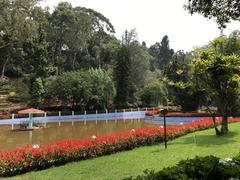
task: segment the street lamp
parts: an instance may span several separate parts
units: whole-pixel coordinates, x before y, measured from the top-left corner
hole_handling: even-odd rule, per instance
[[[164,120],[164,136],[165,150],[167,147],[167,139],[166,126],[166,115],[168,112],[168,110],[166,109],[161,109],[160,112],[163,116]]]

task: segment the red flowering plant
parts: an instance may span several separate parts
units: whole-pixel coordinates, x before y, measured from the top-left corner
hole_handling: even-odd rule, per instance
[[[0,176],[11,176],[33,170],[44,169],[49,167],[63,164],[69,162],[82,160],[115,153],[126,150],[130,150],[140,146],[151,145],[163,142],[163,137],[164,131],[163,127],[155,126],[154,127],[138,128],[115,134],[110,135],[98,136],[93,136],[85,141],[79,140],[67,140],[56,142],[51,143],[47,145],[27,145],[20,148],[14,149],[7,151],[0,150]],[[167,138],[172,139],[186,134],[194,131],[206,129],[213,127],[213,124],[211,118],[203,118],[193,122],[185,124],[179,126],[175,125],[167,126]],[[229,118],[229,122],[232,122],[240,120],[239,118]],[[219,124],[222,120],[218,117],[217,121]]]

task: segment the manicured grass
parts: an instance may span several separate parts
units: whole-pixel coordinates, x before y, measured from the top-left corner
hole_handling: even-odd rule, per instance
[[[146,169],[160,170],[164,167],[171,166],[184,159],[196,157],[196,155],[200,156],[213,155],[217,156],[221,158],[236,156],[240,151],[240,123],[234,123],[229,125],[230,131],[231,131],[228,135],[221,137],[214,136],[214,129],[206,130],[199,132],[192,133],[174,140],[168,143],[168,149],[164,150],[164,144],[138,148],[130,151],[127,151],[111,155],[73,163],[69,163],[65,165],[40,171],[32,172],[22,175],[13,177],[8,179],[48,179],[86,179],[90,180],[92,179],[96,180],[109,179],[109,180],[116,179],[121,179],[125,177],[140,175]]]

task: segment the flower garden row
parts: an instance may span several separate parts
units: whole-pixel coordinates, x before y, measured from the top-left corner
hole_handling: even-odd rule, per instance
[[[48,168],[48,167],[60,165],[69,162],[82,160],[110,154],[126,150],[130,150],[137,147],[146,145],[150,145],[158,143],[163,142],[163,137],[164,131],[162,126],[155,126],[153,127],[141,128],[129,130],[127,131],[112,135],[98,136],[99,137],[93,136],[87,140],[68,140],[57,142],[51,143],[48,145],[27,145],[20,148],[14,149],[10,151],[6,151],[0,150],[0,176],[11,176],[34,170],[38,170]],[[167,136],[169,140],[170,140],[188,133],[213,127],[212,118],[204,118],[193,122],[179,126],[167,126]],[[229,118],[229,122],[240,121],[240,118]],[[217,120],[219,124],[222,120],[218,118]]]
[[[199,112],[201,113],[195,112],[183,112],[172,111],[168,112],[166,116],[169,117],[204,117],[209,116],[209,113],[205,112]],[[145,110],[145,115],[150,116],[159,115],[160,113],[160,109],[156,108],[151,108],[153,109],[150,109],[146,111]]]

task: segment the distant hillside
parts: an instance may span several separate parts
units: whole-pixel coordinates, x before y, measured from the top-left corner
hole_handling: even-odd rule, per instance
[[[27,85],[22,82],[22,79],[10,79],[9,82],[6,83],[0,86],[0,114],[7,114],[11,113],[12,110],[21,108],[26,107],[29,101],[30,96],[28,92],[29,91]]]

